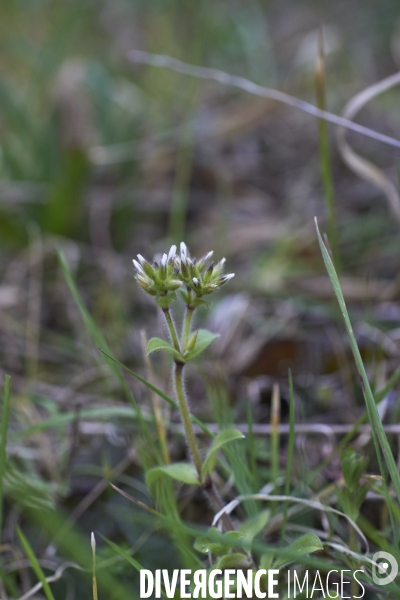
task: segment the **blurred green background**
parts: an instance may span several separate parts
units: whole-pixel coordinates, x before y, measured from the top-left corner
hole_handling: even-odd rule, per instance
[[[127,545],[135,544],[145,528],[132,517],[131,505],[106,487],[91,493],[137,442],[122,416],[105,417],[101,410],[127,407],[119,385],[107,370],[69,292],[56,255],[57,247],[63,250],[85,304],[116,357],[143,374],[142,328],[148,337],[161,331],[153,307],[135,285],[131,261],[138,252],[149,258],[184,239],[197,255],[214,248],[217,259],[225,256],[236,278],[202,319],[222,336],[213,360],[203,366],[206,386],[192,373],[188,379],[196,413],[206,420],[214,419],[204,400],[206,389],[215,404],[227,403],[239,421],[246,422],[246,402],[251,403],[257,423],[269,420],[269,396],[273,380],[281,383],[284,404],[287,400],[287,368],[292,366],[300,397],[300,414],[305,418],[351,424],[363,405],[354,368],[345,365],[349,353],[318,247],[313,219],[316,214],[323,230],[329,229],[320,158],[332,169],[337,243],[344,293],[350,305],[374,385],[378,386],[398,363],[400,326],[398,258],[400,249],[399,227],[381,190],[346,168],[338,153],[334,127],[327,127],[331,160],[323,153],[316,120],[303,113],[229,87],[129,61],[132,48],[170,55],[192,64],[215,67],[317,104],[316,73],[319,34],[323,25],[327,108],[338,115],[353,95],[400,69],[400,7],[398,1],[349,0],[323,1],[147,0],[1,0],[0,13],[0,371],[13,376],[12,424],[4,541],[14,545],[13,523],[18,520],[34,541],[42,531],[28,510],[47,503],[76,519],[87,535],[94,529]],[[374,99],[356,118],[366,126],[400,139],[399,92],[395,89]],[[377,166],[385,179],[397,186],[399,151],[351,132],[348,138],[355,150]],[[140,465],[134,460],[122,463],[120,483],[146,496]],[[168,541],[156,534],[140,551],[147,568],[158,565],[155,551],[168,555]],[[168,365],[156,362],[159,387],[170,388]],[[149,397],[137,383],[128,383],[145,407]],[[31,429],[52,417],[58,426],[39,432]],[[89,416],[78,426],[82,409],[100,410],[98,420]],[[185,509],[190,520],[200,519],[197,507]],[[323,454],[318,445],[304,459]],[[176,457],[185,451],[176,443]],[[39,536],[38,553],[45,551]]]

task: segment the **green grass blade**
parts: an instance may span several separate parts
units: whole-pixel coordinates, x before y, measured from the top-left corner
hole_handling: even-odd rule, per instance
[[[55,600],[55,599],[49,585],[37,559],[28,541],[18,526],[17,525],[16,529],[19,540],[37,577],[42,584],[45,595],[48,600]]]
[[[316,220],[316,227],[318,239],[324,262],[333,286],[335,294],[339,304],[350,341],[353,354],[362,382],[364,396],[372,431],[377,437],[380,446],[394,487],[399,500],[400,498],[400,476],[378,412],[376,404],[368,379],[357,343],[355,337],[340,285],[333,263],[321,235]]]
[[[337,220],[335,208],[334,189],[329,142],[328,128],[326,120],[318,119],[319,144],[320,170],[327,216],[328,226],[328,233],[335,262],[340,267],[339,257]],[[323,44],[322,31],[320,33],[318,63],[316,77],[316,90],[317,106],[322,110],[326,110],[326,90],[325,67]]]
[[[3,519],[3,481],[5,473],[6,461],[7,456],[6,452],[7,438],[10,402],[11,380],[11,376],[7,375],[5,377],[4,398],[2,412],[1,430],[0,453],[0,543],[1,543]]]
[[[398,368],[392,375],[389,379],[384,387],[376,393],[375,394],[375,398],[377,403],[378,403],[386,397],[386,396],[400,380],[400,368]]]
[[[140,408],[120,372],[118,368],[116,368],[115,361],[108,360],[110,351],[106,341],[102,334],[99,330],[83,302],[71,273],[64,254],[61,250],[58,250],[58,256],[61,267],[68,286],[81,314],[83,320],[93,342],[99,347],[105,348],[107,352],[102,353],[105,355],[107,363],[118,380],[127,398],[137,411],[140,419],[141,413]]]
[[[294,453],[295,441],[295,410],[294,397],[293,380],[291,371],[289,368],[289,434],[287,456],[286,474],[285,483],[285,495],[288,496],[290,491],[290,486]],[[286,529],[287,517],[288,503],[285,502],[284,506],[281,536],[281,541],[283,544]]]
[[[271,478],[274,485],[277,486],[278,480],[280,475],[279,464],[280,435],[279,432],[280,410],[280,392],[278,384],[274,384],[272,393],[271,414]]]
[[[247,419],[248,427],[247,442],[249,461],[253,483],[254,491],[258,491],[260,487],[259,482],[259,476],[257,466],[254,435],[253,428],[253,421],[250,403],[247,403]]]
[[[117,545],[110,540],[103,536],[100,537],[106,542],[109,547],[113,549],[116,553],[124,558],[132,567],[139,572],[144,568],[140,563],[129,554]],[[166,599],[167,597],[163,589],[161,587],[161,593]]]

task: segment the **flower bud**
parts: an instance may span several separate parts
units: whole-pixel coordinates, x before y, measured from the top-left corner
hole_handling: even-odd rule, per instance
[[[195,347],[198,335],[198,330],[193,333],[188,342],[187,348],[188,352],[191,352]]]

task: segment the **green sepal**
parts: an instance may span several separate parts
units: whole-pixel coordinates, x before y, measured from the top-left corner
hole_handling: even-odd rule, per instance
[[[164,310],[168,308],[173,301],[176,300],[176,294],[177,293],[173,292],[163,296],[157,296],[155,300],[159,307]]]

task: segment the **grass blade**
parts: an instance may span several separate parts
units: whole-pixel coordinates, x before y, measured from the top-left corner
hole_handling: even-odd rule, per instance
[[[389,474],[399,500],[400,500],[400,476],[378,412],[376,404],[363,363],[362,359],[354,334],[350,319],[337,275],[334,266],[319,230],[317,220],[315,220],[318,239],[324,262],[340,307],[349,338],[353,354],[362,383],[363,391],[367,409],[372,431],[376,436],[382,451]],[[385,473],[382,473],[383,478]]]
[[[247,405],[247,416],[248,430],[247,441],[249,461],[253,483],[254,490],[257,491],[260,489],[256,457],[255,449],[255,445],[253,429],[253,422],[251,409],[250,402]]]
[[[102,347],[106,349],[109,354],[110,351],[106,341],[102,334],[99,330],[83,302],[67,262],[64,254],[62,250],[58,250],[58,256],[61,267],[68,286],[75,301],[78,307],[87,330],[89,333],[92,340],[97,347]],[[140,417],[140,408],[133,395],[115,364],[115,361],[105,360],[118,380],[128,399],[135,408],[137,409]],[[107,358],[108,354],[104,353]]]
[[[55,599],[49,585],[37,559],[28,541],[24,535],[19,527],[17,525],[16,529],[18,537],[32,567],[37,577],[42,584],[45,595],[48,600],[55,600]]]
[[[101,535],[102,538],[110,548],[111,548],[119,555],[125,559],[132,567],[139,572],[144,568],[140,563],[124,550],[110,540],[105,537]],[[167,598],[165,593],[161,587],[161,592],[163,596]]]
[[[327,215],[328,227],[328,236],[330,240],[335,263],[339,265],[338,231],[335,207],[334,190],[329,143],[328,129],[326,120],[318,119],[319,144],[320,168],[323,191]],[[317,105],[319,109],[326,110],[326,89],[325,66],[322,29],[321,28],[319,39],[319,47],[316,80],[316,89]]]
[[[11,384],[11,377],[7,374],[5,377],[4,398],[2,412],[1,430],[0,453],[0,542],[1,544],[3,517],[3,481],[5,473],[6,459],[7,457],[6,452],[7,438],[9,414]]]
[[[285,495],[288,496],[290,491],[290,485],[292,469],[295,441],[295,410],[294,399],[293,380],[291,371],[289,368],[289,434],[287,455],[287,459],[285,483]],[[281,542],[283,543],[285,534],[287,519],[288,503],[285,502],[284,506],[281,536]]]
[[[280,394],[279,385],[275,383],[273,386],[272,394],[271,413],[271,476],[272,482],[276,488],[278,484],[279,474],[279,460],[280,438],[279,432],[280,412]]]

